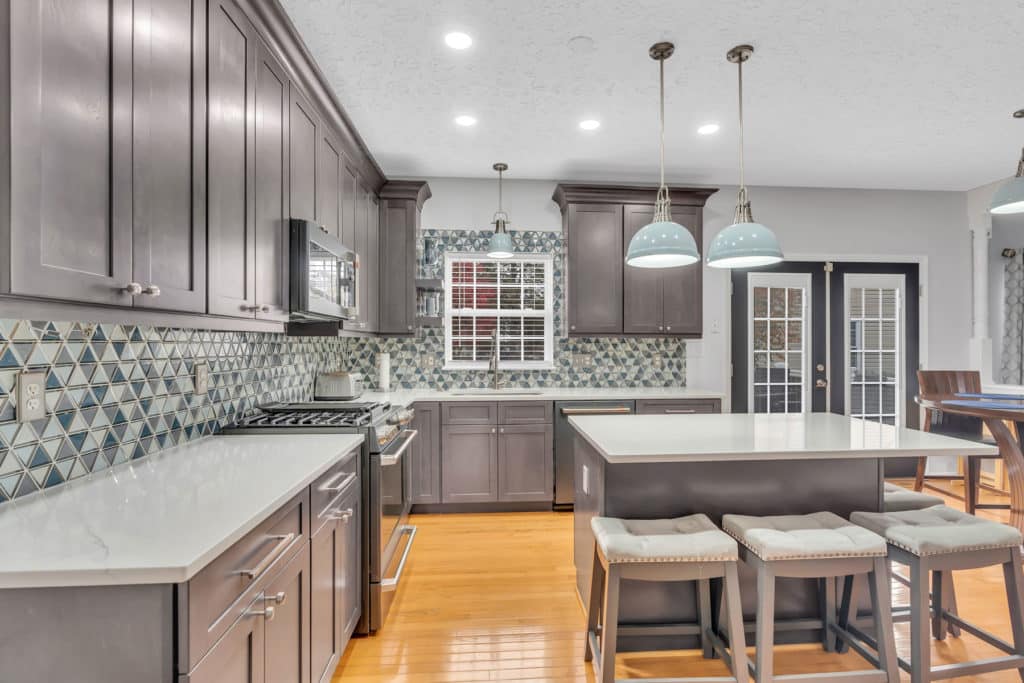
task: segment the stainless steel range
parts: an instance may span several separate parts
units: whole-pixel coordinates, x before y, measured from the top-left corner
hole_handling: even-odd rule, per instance
[[[374,633],[381,628],[399,585],[416,531],[408,522],[411,500],[412,462],[406,455],[417,433],[407,427],[413,416],[413,410],[374,402],[363,403],[315,401],[306,403],[271,404],[261,407],[259,412],[242,419],[224,433],[362,433],[366,438],[362,449],[363,553],[364,578],[362,616],[355,632],[362,634]]]

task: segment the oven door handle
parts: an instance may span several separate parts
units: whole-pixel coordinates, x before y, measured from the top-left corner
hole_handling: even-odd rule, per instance
[[[410,525],[401,527],[400,534],[409,536],[404,550],[396,570],[395,575],[391,578],[381,580],[380,584],[382,592],[392,592],[397,590],[399,584],[417,531],[417,527]]]
[[[411,444],[418,434],[418,430],[403,430],[400,436],[405,435],[405,438],[401,446],[397,448],[394,452],[385,452],[381,454],[380,459],[381,466],[391,466],[396,464],[400,461],[403,454]]]

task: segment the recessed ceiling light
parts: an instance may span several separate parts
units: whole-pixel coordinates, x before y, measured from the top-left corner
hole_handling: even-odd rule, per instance
[[[477,123],[477,119],[473,116],[469,115],[460,115],[455,117],[454,121],[457,125],[465,127],[473,126]]]
[[[601,126],[600,121],[594,119],[588,119],[580,121],[579,126],[582,130],[588,131],[592,131],[597,129]]]
[[[449,32],[444,38],[446,44],[451,48],[457,50],[463,50],[469,48],[473,42],[472,38],[468,34],[461,32]]]
[[[711,135],[717,133],[720,129],[719,124],[715,123],[708,123],[700,126],[697,130],[698,134],[703,135]]]

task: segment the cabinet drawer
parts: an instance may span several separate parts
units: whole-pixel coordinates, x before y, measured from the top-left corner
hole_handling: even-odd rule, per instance
[[[498,403],[498,423],[502,425],[529,424],[550,424],[552,420],[552,403],[548,401],[512,401]]]
[[[721,412],[721,403],[719,399],[682,399],[674,400],[652,399],[637,399],[636,404],[636,414],[708,414]]]
[[[327,520],[326,513],[332,507],[332,503],[339,495],[343,491],[353,484],[359,485],[361,447],[353,450],[331,468],[311,485],[310,492],[311,527],[314,534]]]
[[[186,584],[181,608],[187,611],[182,621],[188,625],[187,661],[189,671],[243,613],[255,594],[264,589],[269,578],[303,547],[309,536],[309,493],[308,488],[297,496],[213,561]]]
[[[447,402],[442,404],[442,424],[449,425],[492,425],[497,424],[498,403],[494,402]]]

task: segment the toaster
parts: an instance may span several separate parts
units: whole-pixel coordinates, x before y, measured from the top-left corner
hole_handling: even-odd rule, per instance
[[[345,371],[324,372],[317,375],[314,386],[314,400],[349,400],[358,398],[364,391],[363,377],[362,373],[352,373]]]

